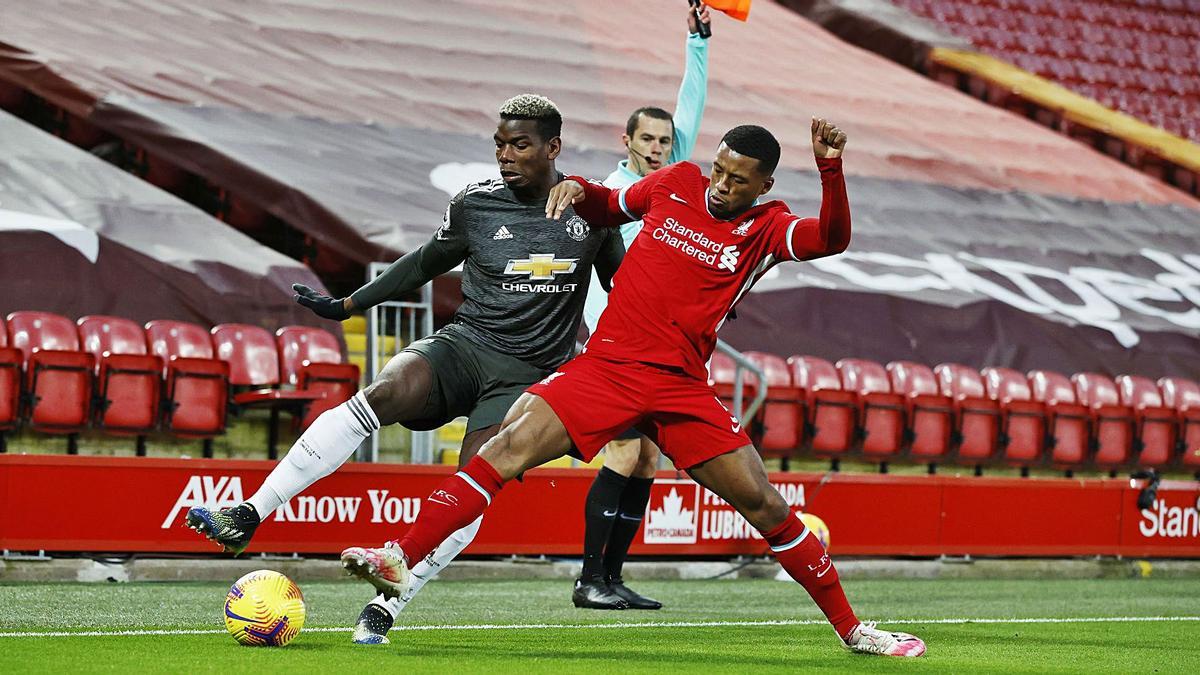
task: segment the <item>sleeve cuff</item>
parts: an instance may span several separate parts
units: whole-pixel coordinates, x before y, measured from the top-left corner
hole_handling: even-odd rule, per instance
[[[842,157],[837,157],[835,158],[816,158],[816,164],[821,173],[834,173],[842,171]]]

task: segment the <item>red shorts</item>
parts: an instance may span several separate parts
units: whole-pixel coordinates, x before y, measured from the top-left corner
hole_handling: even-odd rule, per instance
[[[544,398],[564,425],[582,458],[590,462],[606,443],[633,426],[657,444],[679,469],[686,469],[751,443],[740,423],[718,399],[715,391],[706,382],[684,374],[639,363],[608,360],[585,353],[564,365],[555,373],[528,388],[528,392]]]

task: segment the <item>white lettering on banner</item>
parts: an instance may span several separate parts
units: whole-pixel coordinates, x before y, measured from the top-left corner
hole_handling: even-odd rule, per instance
[[[702,503],[705,508],[703,512],[700,535],[702,540],[738,540],[761,539],[761,534],[724,500],[711,491],[704,489]],[[805,486],[801,483],[772,483],[773,487],[779,492],[789,506],[795,508],[802,508],[806,505]]]
[[[420,511],[422,501],[418,498],[408,497],[388,497],[390,490],[368,490],[368,495],[372,508],[371,523],[385,522],[394,524],[402,521],[407,524],[415,522]]]
[[[1139,523],[1139,531],[1145,537],[1190,538],[1200,537],[1200,513],[1195,506],[1190,505],[1185,507],[1175,506],[1168,507],[1163,499],[1159,499],[1154,502],[1154,508],[1141,510],[1142,519]]]
[[[1134,347],[1141,339],[1122,313],[1127,312],[1156,318],[1187,329],[1200,329],[1200,255],[1186,254],[1179,256],[1151,249],[1142,249],[1139,253],[1165,269],[1150,280],[1123,272],[1087,266],[1072,267],[1064,271],[1025,262],[978,256],[963,252],[957,254],[927,253],[920,260],[887,253],[850,251],[837,256],[810,261],[816,270],[842,278],[858,287],[896,293],[919,293],[927,291],[956,291],[989,297],[1026,312],[1041,315],[1060,315],[1079,323],[1109,331],[1123,347]],[[916,274],[885,273],[873,274],[852,263],[861,262],[879,266],[916,270]],[[988,279],[966,265],[992,272],[1012,284],[1013,289]],[[816,284],[811,274],[799,271],[795,278],[806,285],[837,287],[825,281]],[[1064,300],[1043,285],[1047,280],[1073,296],[1073,301]],[[1192,306],[1169,309],[1151,304],[1151,302]]]
[[[295,498],[296,505],[293,509],[291,501],[285,503],[275,510],[274,520],[278,522],[302,522],[306,523],[321,522],[355,522],[362,501],[362,497],[326,496],[319,497],[306,495]]]
[[[193,475],[189,479],[173,506],[164,519],[160,527],[164,529],[169,528],[181,509],[185,512],[194,506],[203,506],[212,510],[235,506],[243,501],[240,477],[218,476],[219,477]]]
[[[659,484],[670,484],[670,491],[662,499],[661,505],[651,508],[647,515],[643,536],[643,541],[648,544],[694,544],[697,539],[697,515],[698,485],[685,481],[670,482],[658,480]],[[688,503],[692,508],[685,507],[685,496]]]

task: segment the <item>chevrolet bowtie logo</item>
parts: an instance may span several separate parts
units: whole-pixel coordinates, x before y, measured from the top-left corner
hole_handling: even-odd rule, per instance
[[[576,269],[577,259],[556,259],[553,254],[533,254],[528,259],[510,260],[505,270],[505,274],[528,274],[531,280],[548,280],[554,278],[554,275],[571,273]]]

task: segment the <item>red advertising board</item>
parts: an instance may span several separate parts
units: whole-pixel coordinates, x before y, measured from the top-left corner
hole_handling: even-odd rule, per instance
[[[1110,555],[1200,558],[1200,482],[1164,482],[1152,509],[1138,510],[1136,502],[1141,485],[1122,479],[1031,479],[843,474],[779,473],[770,478],[792,507],[819,515],[831,529],[831,551],[838,555]],[[214,546],[182,527],[184,512],[193,505],[230,506],[251,495],[275,464],[264,461],[41,456],[0,456],[0,548],[15,550],[118,552],[214,552]],[[335,554],[348,545],[374,545],[401,535],[419,514],[422,499],[451,471],[451,467],[350,463],[269,516],[258,532],[249,551]],[[583,531],[583,506],[594,472],[544,469],[528,472],[523,482],[511,482],[495,499],[468,554],[579,555]],[[758,534],[724,502],[680,473],[663,472],[654,485],[643,531],[633,545],[633,554],[664,556],[724,556],[767,552]],[[898,527],[862,526],[864,512],[883,516]]]

